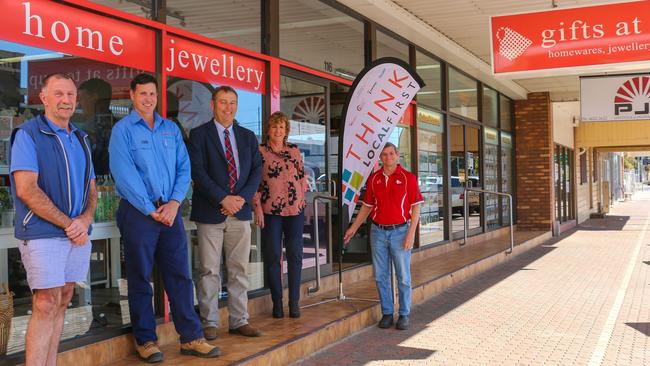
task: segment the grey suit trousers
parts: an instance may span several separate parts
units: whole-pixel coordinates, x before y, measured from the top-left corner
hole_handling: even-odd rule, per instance
[[[248,324],[247,295],[249,280],[246,272],[249,262],[251,239],[251,232],[250,221],[242,221],[232,216],[228,216],[225,221],[219,224],[205,224],[197,223],[199,266],[199,278],[196,285],[201,319],[204,327],[210,326],[219,327],[220,323],[218,304],[219,294],[222,285],[221,270],[220,266],[223,251],[227,270],[228,307],[229,315],[228,321],[230,330]]]

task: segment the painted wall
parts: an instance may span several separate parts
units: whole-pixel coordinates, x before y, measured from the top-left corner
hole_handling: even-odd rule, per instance
[[[581,122],[576,129],[575,144],[579,147],[623,147],[650,146],[650,121],[646,120],[642,121],[626,121],[604,122]]]
[[[554,142],[573,149],[574,147],[574,121],[579,121],[580,111],[580,106],[579,102],[554,102],[552,106],[553,120],[553,136]]]

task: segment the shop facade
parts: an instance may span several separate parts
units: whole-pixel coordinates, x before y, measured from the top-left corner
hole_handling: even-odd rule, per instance
[[[123,254],[114,218],[118,201],[108,165],[107,147],[112,125],[130,112],[128,86],[132,77],[141,72],[153,73],[159,80],[159,113],[177,122],[184,132],[211,119],[210,94],[218,85],[231,85],[239,94],[238,122],[262,139],[264,120],[274,111],[283,110],[291,120],[290,142],[297,143],[303,154],[309,186],[305,223],[305,253],[303,265],[305,281],[313,277],[317,258],[324,274],[336,270],[339,233],[336,207],[323,204],[316,218],[312,198],[319,194],[334,194],[339,191],[337,157],[343,105],[354,76],[367,64],[383,56],[399,57],[414,67],[426,83],[389,139],[399,148],[401,165],[417,174],[424,199],[416,248],[428,247],[462,237],[466,215],[471,236],[509,225],[508,202],[495,196],[471,193],[465,198],[464,186],[515,194],[515,159],[514,102],[495,88],[472,77],[423,48],[333,1],[243,0],[219,10],[206,1],[202,12],[198,1],[98,1],[2,0],[3,10],[0,37],[0,186],[1,225],[0,232],[0,282],[7,282],[16,296],[7,357],[19,358],[24,348],[24,333],[30,313],[31,299],[18,249],[19,242],[13,237],[14,223],[8,173],[9,138],[12,129],[43,111],[38,96],[41,80],[52,71],[71,74],[79,88],[79,98],[73,122],[90,133],[99,195],[92,240],[91,267],[87,283],[77,285],[74,298],[67,312],[63,338],[70,346],[128,332],[129,319]],[[251,296],[266,294],[259,229],[253,225],[249,273]],[[362,229],[347,249],[345,263],[352,266],[370,263],[368,229]],[[160,279],[154,274],[152,281],[156,313],[163,319],[168,318]],[[185,219],[192,270],[198,263],[194,224]],[[183,216],[187,219],[191,206],[189,191],[183,205]],[[204,16],[186,17],[183,13],[200,12]],[[319,235],[321,246],[316,249],[314,235]],[[313,233],[314,221],[318,220],[319,233]],[[468,200],[468,212],[464,212],[463,201]]]

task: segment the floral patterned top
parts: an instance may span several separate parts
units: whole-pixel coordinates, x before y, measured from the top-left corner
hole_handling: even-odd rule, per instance
[[[307,178],[305,174],[302,156],[297,144],[286,143],[280,152],[274,152],[268,144],[262,144],[258,147],[263,159],[262,179],[258,193],[254,196],[254,205],[261,204],[262,211],[266,214],[285,216],[298,215],[306,205],[305,194],[308,188]]]

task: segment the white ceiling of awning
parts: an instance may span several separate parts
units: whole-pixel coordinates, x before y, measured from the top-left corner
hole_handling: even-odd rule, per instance
[[[371,18],[376,17],[379,22],[397,33],[406,34],[418,38],[413,22],[394,9],[395,4],[425,25],[435,34],[428,38],[431,43],[438,43],[439,34],[456,43],[461,50],[448,47],[448,51],[440,50],[435,54],[454,63],[458,53],[465,51],[474,56],[490,70],[490,43],[489,20],[491,16],[566,8],[626,2],[625,1],[579,0],[338,0],[356,10],[361,10]],[[550,91],[552,99],[558,101],[579,100],[579,75],[566,75],[565,71],[563,76],[555,75],[515,80],[514,82],[530,92],[539,91]],[[645,71],[650,70],[650,61],[646,66],[624,67],[617,66],[598,71],[610,73],[619,73]],[[490,85],[489,77],[480,65],[475,65],[478,73],[473,75]],[[467,60],[469,65],[478,60]],[[373,7],[380,11],[372,11]],[[424,43],[429,43],[425,38]]]
[[[489,41],[489,16],[525,12],[550,10],[555,7],[561,8],[625,2],[620,1],[586,0],[337,0],[342,4],[375,21],[389,29],[509,96],[516,99],[524,99],[527,92],[550,91],[552,99],[556,101],[579,100],[579,75],[556,75],[514,80],[493,77],[491,73]],[[259,12],[247,8],[251,4],[256,5],[260,0],[167,0],[167,4],[185,20],[182,24],[178,18],[170,17],[168,23],[187,30],[237,44],[243,47],[259,50]],[[341,39],[342,28],[335,15],[329,14],[322,3],[317,0],[281,0],[281,4],[295,4],[294,9],[313,8],[308,14],[291,14],[290,6],[282,5],[283,19],[281,26],[285,36],[284,42],[291,42],[290,32],[308,32],[318,37],[317,27],[323,28],[319,41],[297,43],[301,37],[296,37],[296,44],[284,47],[299,50],[291,59],[311,66],[323,63],[318,58],[323,53],[309,48],[333,46],[322,37],[328,32]],[[134,0],[92,0],[95,2],[142,16],[147,11]],[[342,38],[337,44],[339,58],[355,58],[342,64],[355,65],[361,61],[354,51],[344,55],[345,45]],[[604,71],[612,73],[639,71],[638,65],[635,69],[616,67]],[[650,70],[650,61],[645,69]],[[320,15],[322,25],[317,21]],[[219,31],[225,27],[228,31]]]

